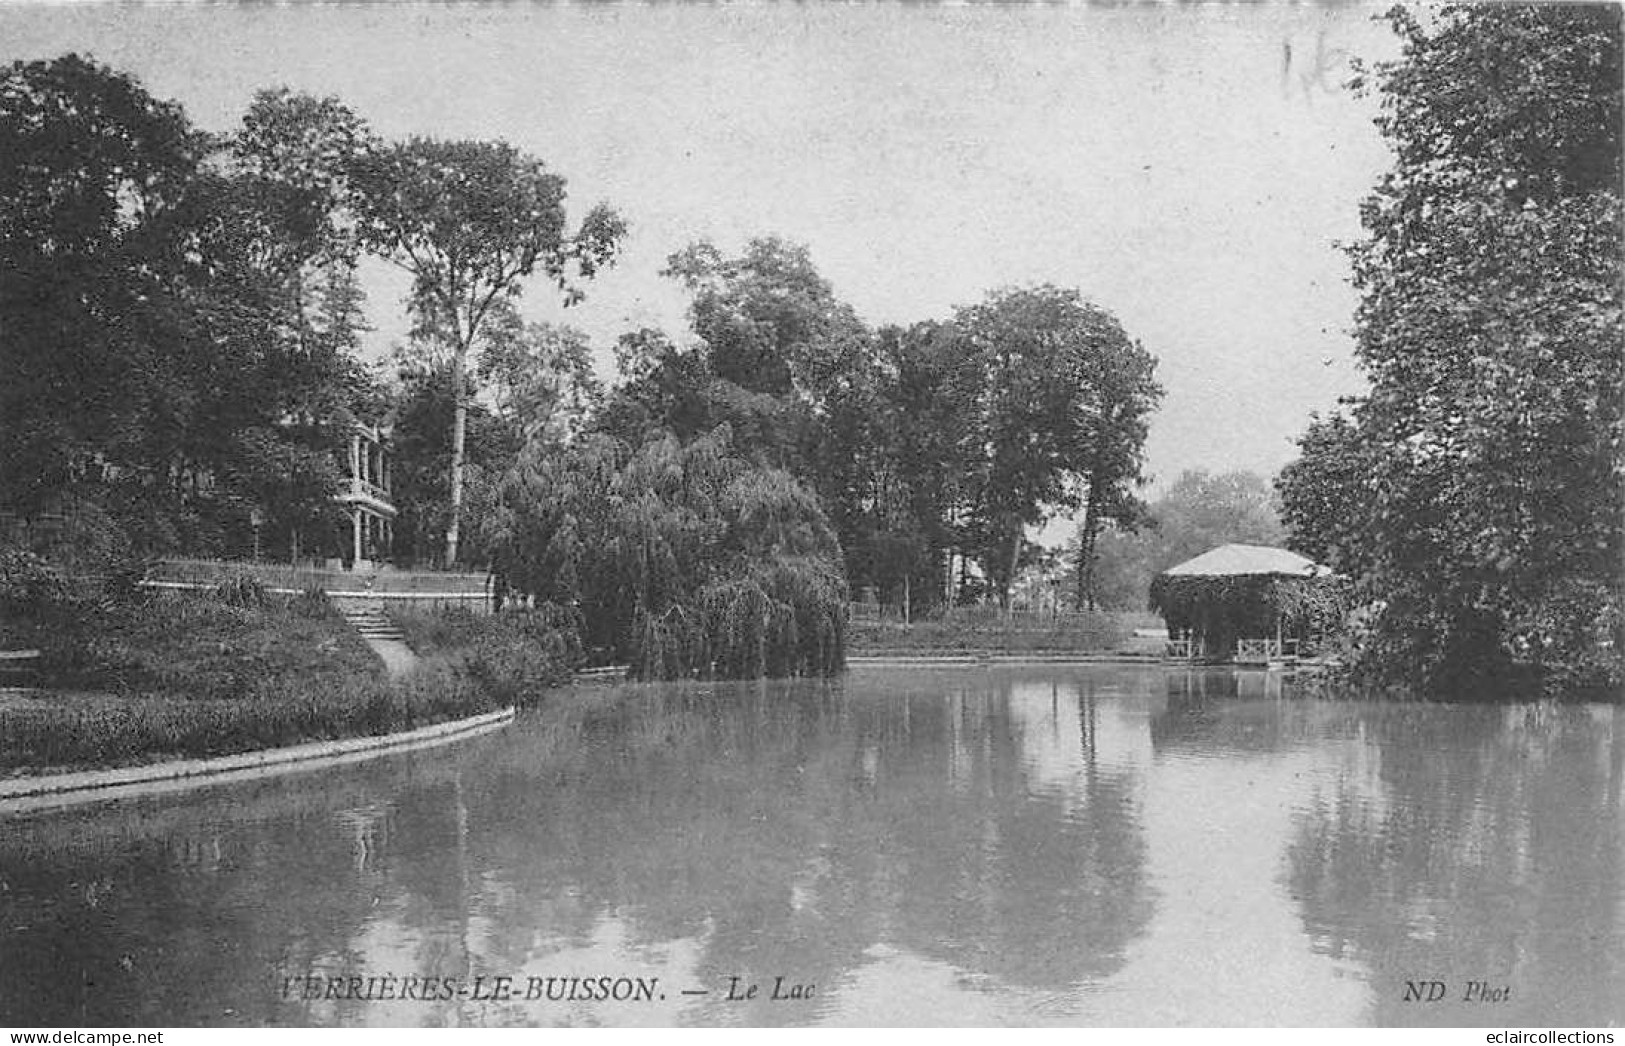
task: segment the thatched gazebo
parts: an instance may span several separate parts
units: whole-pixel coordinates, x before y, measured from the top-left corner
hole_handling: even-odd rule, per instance
[[[1342,616],[1345,602],[1341,580],[1328,568],[1283,548],[1228,543],[1156,575],[1150,589],[1151,605],[1167,622],[1171,651],[1177,656],[1258,664],[1277,663],[1297,654],[1302,644],[1325,633]]]

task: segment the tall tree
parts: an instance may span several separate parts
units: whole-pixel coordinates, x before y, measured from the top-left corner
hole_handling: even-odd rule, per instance
[[[250,519],[281,512],[287,527],[319,510],[333,478],[321,440],[308,437],[342,391],[354,391],[360,376],[350,356],[359,314],[359,291],[342,265],[312,280],[304,303],[288,291],[298,272],[315,273],[322,256],[336,256],[333,217],[343,206],[329,184],[299,175],[292,125],[271,116],[302,104],[292,95],[261,96],[242,132],[227,139],[193,128],[178,105],[153,99],[133,78],[71,55],[54,61],[17,63],[0,75],[0,335],[7,380],[0,383],[1,497],[26,511],[74,484],[88,487],[133,529],[137,545],[152,551],[245,552]]]
[[[1341,498],[1363,544],[1358,566],[1367,596],[1384,607],[1361,663],[1371,679],[1454,696],[1489,695],[1530,670],[1558,688],[1620,684],[1625,566],[1619,522],[1625,512],[1621,410],[1625,400],[1625,359],[1622,355],[1621,64],[1621,9],[1612,5],[1469,5],[1442,9],[1420,20],[1397,8],[1389,17],[1403,43],[1402,57],[1366,74],[1382,99],[1381,129],[1395,151],[1394,166],[1361,209],[1367,237],[1350,250],[1362,299],[1357,316],[1358,352],[1371,392],[1350,407],[1346,429],[1312,429],[1300,465],[1284,478],[1282,494],[1293,526],[1321,519],[1315,499],[1350,486],[1330,469],[1323,443],[1349,445],[1370,471],[1360,496]]]
[[[22,508],[83,477],[100,462],[157,467],[147,456],[155,429],[175,433],[174,418],[184,407],[177,388],[185,369],[176,361],[181,287],[203,275],[186,260],[205,222],[197,180],[211,145],[175,104],[156,100],[132,78],[70,54],[53,62],[16,62],[0,76],[0,294],[5,380],[0,383],[0,440],[5,446],[1,496]]]
[[[625,380],[612,398],[599,427],[633,443],[662,430],[690,440],[726,423],[740,452],[763,464],[786,470],[818,494],[852,566],[852,552],[874,523],[875,397],[878,375],[870,332],[816,268],[805,247],[771,237],[753,238],[740,255],[728,257],[709,242],[695,243],[668,258],[667,275],[679,281],[691,296],[689,319],[698,343],[680,350],[658,332],[640,331],[626,335],[616,351]]]
[[[450,463],[450,445],[446,438],[456,408],[447,363],[413,358],[400,360],[392,395],[392,496],[400,512],[394,526],[394,555],[397,560],[427,567],[441,554],[449,517],[449,504],[444,491]],[[494,477],[506,469],[523,446],[518,431],[472,395],[472,390],[465,387],[465,481],[476,487],[480,477]],[[483,541],[466,539],[461,543],[464,560],[478,560],[489,545]]]
[[[246,205],[241,216],[251,226],[258,267],[286,281],[287,290],[300,312],[315,311],[317,304],[304,293],[313,271],[331,268],[353,271],[359,245],[354,226],[355,190],[352,177],[361,159],[377,144],[366,122],[335,97],[320,98],[280,88],[259,91],[226,147],[238,187]]]
[[[588,279],[612,260],[625,225],[607,206],[594,207],[574,234],[566,233],[563,178],[547,171],[543,163],[503,142],[449,141],[415,137],[406,142],[374,150],[356,166],[361,240],[413,275],[410,305],[419,330],[443,340],[451,361],[448,378],[454,401],[448,483],[450,512],[445,535],[445,560],[448,567],[457,561],[462,505],[470,353],[493,311],[519,297],[525,280],[539,270],[557,283],[569,303],[581,297],[575,281]]]
[[[868,459],[873,476],[876,517],[868,543],[857,547],[860,583],[876,586],[883,601],[902,608],[907,616],[914,610],[951,602],[955,597],[955,557],[962,557],[970,493],[972,443],[963,437],[976,426],[980,372],[952,323],[925,321],[903,328],[883,328],[876,338],[881,381],[878,402],[867,430],[874,444]]]
[[[1040,525],[1056,511],[1086,507],[1087,540],[1082,547],[1092,556],[1094,534],[1108,519],[1129,519],[1139,506],[1131,491],[1137,486],[1147,416],[1162,394],[1153,377],[1155,359],[1127,335],[1115,318],[1074,291],[1044,286],[992,293],[983,303],[959,310],[954,324],[980,376],[975,424],[964,432],[967,460],[972,462],[971,529],[976,555],[995,591],[1005,600],[1018,567],[1028,527]]]
[[[335,97],[315,97],[279,88],[258,91],[236,132],[224,142],[225,168],[230,174],[231,217],[246,256],[267,288],[278,334],[281,414],[275,425],[256,430],[264,460],[250,462],[241,473],[257,493],[256,519],[262,520],[281,545],[269,549],[257,543],[257,551],[284,551],[296,559],[308,550],[307,535],[328,539],[337,527],[333,497],[342,478],[332,454],[348,437],[348,425],[357,418],[376,420],[380,389],[356,358],[365,326],[365,296],[357,272],[359,244],[355,229],[353,171],[376,141],[365,121]]]
[[[794,392],[816,405],[842,380],[846,366],[861,349],[863,326],[850,307],[836,297],[829,282],[817,271],[806,248],[772,236],[752,239],[742,255],[729,259],[706,240],[696,243],[669,257],[666,274],[680,281],[692,297],[689,313],[692,329],[707,344],[714,375],[749,392],[780,396]]]
[[[752,239],[740,256],[727,258],[710,242],[698,242],[669,257],[666,274],[680,282],[691,296],[689,323],[703,345],[711,424],[729,423],[740,446],[763,462],[788,470],[816,486],[820,464],[811,459],[836,434],[826,422],[830,409],[861,374],[868,350],[867,329],[814,266],[806,247],[770,237]]]
[[[1100,405],[1092,438],[1094,448],[1083,481],[1084,516],[1077,534],[1077,606],[1094,610],[1098,603],[1096,576],[1099,534],[1109,524],[1131,532],[1145,521],[1145,505],[1135,492],[1146,483],[1142,472],[1144,440],[1148,434],[1150,415],[1160,401],[1162,390],[1154,380],[1155,358],[1136,344],[1096,357],[1093,375],[1098,384]]]

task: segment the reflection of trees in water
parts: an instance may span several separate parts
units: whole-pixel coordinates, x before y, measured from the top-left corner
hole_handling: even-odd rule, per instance
[[[329,831],[308,831],[299,819],[267,823],[247,832],[228,820],[207,823],[167,838],[106,838],[106,845],[29,855],[0,842],[5,893],[0,910],[0,1022],[26,1025],[87,1024],[267,1023],[277,1018],[280,987],[275,963],[300,972],[352,933],[369,911],[367,883],[329,872],[350,862],[349,841]]]
[[[9,893],[0,898],[0,1018],[22,1023],[359,1023],[365,1002],[282,1002],[280,977],[306,972],[378,974],[381,953],[397,974],[513,973],[589,943],[605,918],[625,926],[632,949],[701,940],[697,985],[717,990],[733,975],[770,985],[775,974],[834,990],[882,940],[996,980],[1027,987],[1060,987],[1111,973],[1150,916],[1142,846],[1128,773],[1093,758],[1094,692],[1061,686],[1046,701],[1074,708],[1038,737],[1017,713],[1008,682],[977,689],[899,675],[900,687],[882,695],[846,695],[836,683],[777,683],[637,688],[631,701],[589,701],[544,725],[528,721],[475,745],[347,770],[139,805],[146,822],[117,809],[34,819],[0,841],[0,863]],[[710,1012],[709,1018],[764,1023],[808,1019],[808,1009],[763,1005]],[[1036,776],[1033,751],[1067,745],[1076,772]],[[430,1021],[508,1019],[425,1004],[403,1011],[401,1019]],[[554,975],[639,973],[640,969],[545,970]],[[549,1011],[531,1007],[518,1016],[546,1021]]]
[[[911,701],[913,730],[900,744],[882,750],[881,765],[889,768],[893,785],[880,795],[881,836],[873,842],[888,867],[893,893],[890,916],[895,940],[920,953],[1019,986],[1056,988],[1106,976],[1121,967],[1125,945],[1145,929],[1152,909],[1145,882],[1145,848],[1133,801],[1133,781],[1124,769],[1102,767],[1094,750],[1095,695],[1068,685],[1051,696],[1075,704],[1080,735],[1071,740],[1079,763],[1070,788],[1038,785],[1030,772],[1021,719],[1012,713],[1010,689],[959,692],[946,703],[939,698]],[[954,761],[961,763],[959,787],[948,787]]]
[[[1151,716],[1151,737],[1154,750],[1200,749],[1232,754],[1275,753],[1297,744],[1319,745],[1337,738],[1359,735],[1352,704],[1298,699],[1298,683],[1281,672],[1244,669],[1195,669],[1186,671],[1170,670],[1166,675],[1166,704]]]
[[[0,841],[0,1020],[25,1024],[268,1024],[358,1020],[364,1002],[334,1001],[312,1005],[282,998],[283,976],[361,971],[365,961],[352,947],[381,904],[397,899],[402,906],[449,902],[416,872],[437,844],[414,823],[413,805],[448,785],[451,766],[414,757],[273,778],[260,782],[8,820]]]
[[[1375,1020],[1382,1024],[1605,1025],[1625,1020],[1625,955],[1621,954],[1622,849],[1625,845],[1617,767],[1625,740],[1625,718],[1619,709],[1549,706],[1488,709],[1429,706],[1356,706],[1365,737],[1380,753],[1375,782],[1351,775],[1299,817],[1297,836],[1288,853],[1289,885],[1317,949],[1360,960],[1372,970]],[[1402,1002],[1405,980],[1443,980],[1450,985],[1450,1003],[1428,1006]],[[1463,1005],[1459,1001],[1468,979],[1512,986],[1510,1001],[1503,1005]]]
[[[1027,774],[1022,728],[1010,714],[1009,695],[915,687],[874,699],[849,699],[821,684],[746,684],[712,691],[678,688],[597,714],[571,745],[552,751],[539,788],[535,770],[518,766],[492,773],[471,833],[482,864],[507,876],[506,913],[492,947],[513,964],[554,947],[562,907],[573,916],[563,927],[582,946],[600,913],[614,913],[642,943],[703,937],[700,978],[715,989],[732,975],[769,985],[776,974],[833,988],[882,939],[981,975],[1024,986],[1060,986],[1109,973],[1120,965],[1123,948],[1148,920],[1142,852],[1127,780],[1087,759],[1088,736],[1072,737],[1080,769],[1073,792],[1036,789]],[[740,1020],[770,1022],[805,1016],[767,1006],[727,1011]],[[1066,692],[1084,722],[1094,699]]]

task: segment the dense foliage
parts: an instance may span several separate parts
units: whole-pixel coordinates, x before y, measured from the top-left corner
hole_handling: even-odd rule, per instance
[[[970,478],[965,516],[969,550],[997,591],[1006,596],[1020,565],[1026,528],[1042,524],[1057,510],[1084,509],[1079,535],[1079,589],[1083,605],[1093,604],[1097,533],[1109,521],[1131,523],[1144,509],[1133,492],[1141,482],[1142,451],[1149,415],[1162,393],[1153,379],[1155,359],[1127,335],[1115,317],[1071,291],[1047,286],[992,294],[984,303],[958,311],[954,326],[973,380],[973,398],[959,442]]]
[[[1276,575],[1237,575],[1213,576],[1158,574],[1150,583],[1150,604],[1164,617],[1171,636],[1202,636],[1211,655],[1233,650],[1237,638],[1271,638],[1279,633],[1302,640],[1338,629],[1348,608],[1347,583],[1339,577],[1295,578]]]
[[[1110,314],[1075,291],[1046,286],[996,291],[945,320],[871,330],[818,272],[805,248],[764,237],[733,257],[702,241],[671,255],[666,273],[690,295],[688,342],[646,328],[619,339],[620,386],[603,394],[583,334],[523,320],[516,305],[532,277],[553,280],[568,303],[617,252],[626,226],[602,205],[568,228],[563,178],[501,141],[383,140],[338,99],[261,91],[231,135],[208,135],[128,76],[74,57],[12,65],[0,78],[0,335],[6,381],[0,383],[0,539],[22,526],[39,546],[72,529],[119,553],[306,559],[348,549],[338,454],[357,420],[388,433],[396,563],[490,565],[518,599],[555,607],[600,656],[629,658],[642,675],[826,673],[841,665],[848,587],[911,613],[994,598],[1007,604],[1015,574],[1036,552],[1026,534],[1063,512],[1082,511],[1079,577],[1092,600],[1095,537],[1105,525],[1134,521],[1147,420],[1160,396],[1152,358]],[[370,252],[409,271],[411,334],[388,385],[356,362],[365,312],[356,266]]]
[[[1395,164],[1362,208],[1367,237],[1350,249],[1362,302],[1357,315],[1358,353],[1372,386],[1341,415],[1316,422],[1301,443],[1303,455],[1280,479],[1285,518],[1298,547],[1357,577],[1377,612],[1358,667],[1366,679],[1436,695],[1485,696],[1535,680],[1558,692],[1617,691],[1622,683],[1625,485],[1621,414],[1625,399],[1625,358],[1622,354],[1621,11],[1616,5],[1473,5],[1443,9],[1422,22],[1397,9],[1390,17],[1403,42],[1403,56],[1370,72],[1384,105],[1379,125],[1395,151]]]
[[[594,437],[559,455],[527,450],[502,478],[484,526],[494,566],[511,594],[574,612],[593,657],[629,663],[640,678],[670,678],[698,674],[741,677],[829,674],[841,668],[848,597],[837,541],[815,497],[782,470],[750,463],[730,453],[730,433],[725,426],[685,444],[668,435],[633,450],[607,437]]]
[[[0,508],[28,518],[55,511],[66,494],[95,498],[127,527],[137,548],[247,553],[255,524],[262,524],[268,544],[285,547],[325,531],[337,476],[327,445],[335,410],[352,398],[361,379],[351,358],[358,322],[352,255],[325,202],[334,186],[322,180],[329,154],[289,131],[310,111],[324,112],[346,131],[342,107],[273,91],[258,97],[238,133],[220,138],[195,129],[178,106],[154,99],[132,78],[70,55],[52,62],[17,62],[0,73],[0,359],[6,377],[0,387]]]
[[[564,179],[505,142],[451,141],[415,137],[407,141],[371,150],[355,162],[358,227],[362,242],[408,271],[414,277],[410,305],[419,339],[443,350],[447,361],[446,380],[453,398],[444,565],[457,564],[464,491],[465,447],[471,353],[482,332],[521,294],[524,280],[538,270],[555,280],[571,301],[581,295],[569,280],[589,277],[612,260],[625,225],[603,204],[591,210],[576,234],[565,232]]]
[[[839,539],[849,582],[881,602],[917,610],[990,596],[1006,602],[1015,573],[1034,551],[1025,534],[1062,511],[1084,510],[1085,559],[1092,563],[1093,537],[1108,521],[1133,519],[1146,423],[1161,394],[1152,376],[1155,361],[1109,314],[1072,291],[1046,286],[995,292],[947,320],[870,331],[817,272],[804,248],[763,238],[732,259],[705,242],[672,256],[668,270],[692,295],[690,321],[698,343],[681,348],[659,331],[643,330],[623,337],[617,353],[625,381],[609,396],[598,427],[631,444],[664,432],[689,440],[726,422],[742,452],[760,465],[785,469],[816,494]]]
[[[400,512],[393,524],[392,562],[402,566],[423,567],[439,562],[444,553],[444,538],[451,520],[447,482],[452,454],[448,434],[452,427],[455,410],[448,366],[402,365],[396,376],[390,413],[391,495]],[[471,487],[478,491],[486,477],[501,469],[518,449],[515,431],[483,404],[469,399],[465,388],[464,474]],[[478,541],[463,540],[461,557],[472,562],[483,562],[484,550]]]
[[[623,226],[610,210],[596,207],[574,234],[564,232],[563,179],[502,142],[381,141],[341,101],[277,90],[259,92],[233,134],[213,136],[194,127],[178,104],[157,100],[126,75],[71,55],[51,62],[17,62],[0,73],[0,352],[6,380],[0,383],[0,510],[27,521],[59,517],[64,498],[95,500],[127,532],[135,552],[227,556],[338,555],[348,530],[333,498],[344,475],[336,456],[354,419],[377,423],[390,411],[389,396],[355,359],[365,321],[356,264],[366,250],[394,259],[413,272],[414,344],[422,346],[397,404],[415,421],[432,412],[423,382],[439,379],[449,404],[438,446],[404,464],[411,499],[406,550],[423,554],[418,527],[430,519],[449,536],[446,559],[454,560],[471,398],[482,381],[498,388],[504,420],[524,438],[558,432],[557,418],[586,407],[570,399],[587,367],[584,343],[521,323],[510,307],[532,272],[556,280],[568,298],[612,257]],[[431,465],[440,469],[435,493],[420,475]],[[469,357],[478,340],[485,352],[476,367]]]

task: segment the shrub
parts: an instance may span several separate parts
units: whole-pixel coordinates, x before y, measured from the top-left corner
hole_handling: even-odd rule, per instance
[[[319,620],[331,617],[334,612],[334,608],[325,590],[317,586],[309,586],[302,590],[292,601],[291,608],[295,614],[306,618]]]
[[[269,594],[263,582],[251,574],[244,573],[236,575],[221,582],[214,589],[214,597],[229,606],[251,608],[261,608],[267,605]]]
[[[393,616],[413,649],[490,695],[495,704],[524,706],[536,703],[542,690],[568,682],[582,659],[578,632],[571,625],[572,612],[549,604],[533,610],[511,610],[492,615],[477,615],[464,608],[396,612]]]
[[[0,615],[37,618],[50,617],[71,609],[74,601],[66,576],[33,552],[17,549],[0,549]]]
[[[496,699],[444,665],[431,665],[396,685],[376,677],[352,676],[321,690],[286,680],[270,681],[251,697],[203,701],[172,693],[152,693],[119,702],[89,699],[0,710],[0,769],[122,765],[160,758],[217,756],[308,742],[393,733],[496,709]]]

